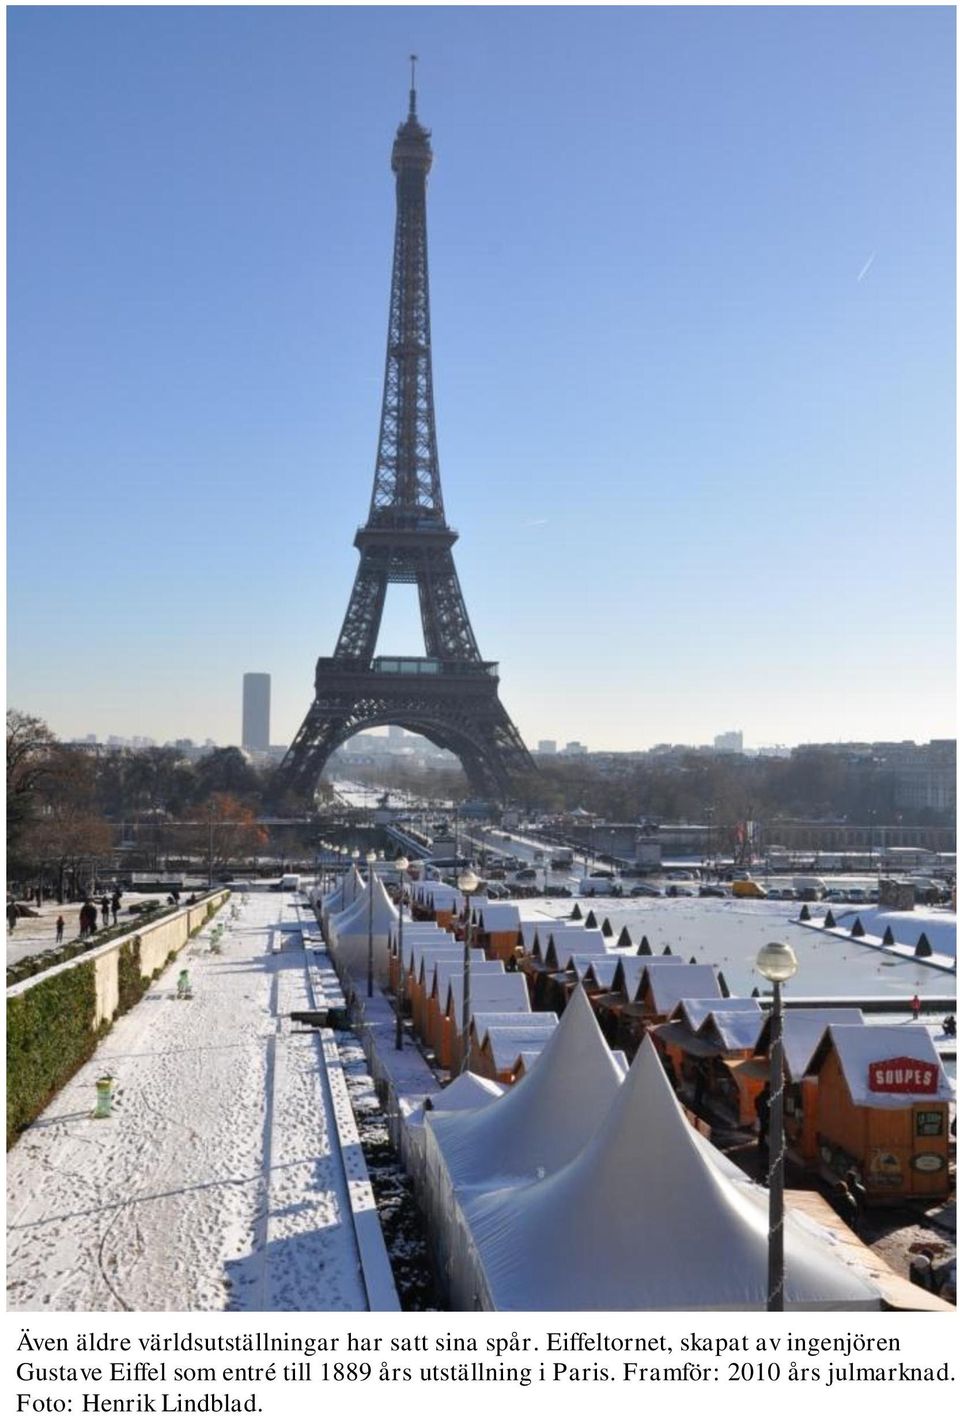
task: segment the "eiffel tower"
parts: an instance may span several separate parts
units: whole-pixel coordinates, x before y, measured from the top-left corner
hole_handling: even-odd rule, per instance
[[[396,222],[384,388],[374,483],[367,522],[353,538],[361,559],[334,655],[317,659],[314,700],[279,769],[279,789],[311,796],[329,755],[359,730],[396,723],[453,752],[460,760],[473,790],[484,798],[504,798],[513,774],[532,770],[533,762],[498,696],[498,664],[481,659],[451,553],[458,534],[446,523],[439,473],[432,379],[426,220],[426,181],[432,162],[430,134],[417,120],[414,56],[408,114],[393,143],[392,168],[396,176]],[[417,584],[426,657],[374,657],[387,587],[397,583]]]

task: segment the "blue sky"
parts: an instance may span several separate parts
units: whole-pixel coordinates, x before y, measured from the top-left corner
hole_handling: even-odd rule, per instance
[[[954,417],[954,12],[947,8],[157,8],[9,10],[9,699],[67,735],[95,732],[238,741],[242,672],[273,674],[273,740],[289,741],[311,700],[314,658],[332,652],[358,561],[351,539],[369,504],[379,414],[393,230],[392,136],[405,111],[408,51],[419,52],[420,113],[434,135],[429,207],[434,366],[441,468],[448,517],[462,535],[454,554],[482,653],[501,662],[501,696],[527,740],[578,738],[599,749],[701,740],[738,726],[749,744],[953,734]],[[414,605],[397,586],[389,593],[380,650],[422,653]]]

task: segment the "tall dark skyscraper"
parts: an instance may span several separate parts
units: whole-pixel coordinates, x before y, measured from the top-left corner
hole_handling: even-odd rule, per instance
[[[270,697],[271,681],[269,673],[245,673],[243,679],[242,747],[254,751],[267,751],[270,741]]]
[[[361,561],[333,657],[317,660],[314,701],[281,766],[279,780],[288,791],[310,796],[329,755],[359,730],[391,723],[423,736],[457,755],[475,791],[488,798],[507,795],[512,777],[534,767],[519,734],[498,697],[498,664],[481,659],[451,553],[458,534],[447,524],[441,490],[434,411],[427,257],[426,186],[432,159],[430,136],[417,117],[415,88],[411,87],[408,116],[397,132],[391,157],[396,184],[396,221],[385,378],[377,459],[367,523],[354,536]],[[388,585],[396,583],[417,585],[426,657],[374,656]]]

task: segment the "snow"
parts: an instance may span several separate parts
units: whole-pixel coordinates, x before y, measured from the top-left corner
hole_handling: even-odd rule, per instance
[[[367,1303],[319,1033],[305,1033],[289,1021],[289,1012],[314,1007],[308,954],[282,926],[298,919],[288,897],[251,892],[224,936],[222,954],[209,953],[209,930],[197,937],[130,1013],[120,1019],[89,1061],[8,1154],[8,1306],[21,1310],[365,1310]],[[114,1115],[108,1120],[91,1120],[95,1078],[107,1068],[117,1076]],[[175,1001],[175,978],[184,965],[190,970],[193,998]]]

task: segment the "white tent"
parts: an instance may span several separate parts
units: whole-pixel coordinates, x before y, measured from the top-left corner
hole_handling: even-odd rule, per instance
[[[623,1081],[581,988],[576,989],[534,1072],[506,1093],[498,1104],[481,1115],[462,1118],[438,1119],[434,1127],[436,1150],[454,1186],[513,1182],[558,1169],[583,1147]]]
[[[335,960],[349,972],[355,981],[367,975],[369,943],[372,935],[374,976],[381,985],[386,985],[389,979],[388,937],[398,918],[398,913],[379,878],[374,873],[372,881],[365,886],[362,893],[351,907],[339,915],[331,917],[328,937]]]
[[[586,1148],[563,1168],[538,1182],[463,1196],[462,1219],[471,1244],[457,1253],[462,1265],[451,1276],[457,1307],[505,1310],[595,1310],[726,1311],[763,1310],[766,1301],[768,1250],[766,1191],[744,1179],[735,1179],[730,1162],[718,1162],[715,1150],[688,1124],[664,1075],[651,1040],[644,1039],[630,1072]],[[795,1310],[879,1309],[881,1298],[864,1271],[849,1265],[819,1226],[788,1216],[785,1226],[785,1306]],[[544,1056],[513,1093],[547,1074]],[[510,1100],[510,1093],[487,1112],[491,1117]]]
[[[345,873],[338,887],[329,895],[324,898],[321,911],[321,917],[325,930],[331,917],[349,908],[355,901],[363,888],[363,881],[355,865]]]
[[[459,1112],[476,1109],[487,1105],[502,1095],[505,1087],[494,1081],[468,1071],[460,1074],[439,1092],[433,1093],[403,1115],[402,1151],[406,1168],[419,1192],[423,1185],[424,1163],[425,1115],[429,1110],[436,1113]]]
[[[471,1239],[463,1218],[463,1195],[501,1185],[522,1183],[541,1174],[553,1173],[578,1153],[603,1116],[624,1079],[601,1034],[583,990],[578,988],[532,1070],[492,1105],[480,1111],[452,1115],[430,1114],[425,1128],[423,1200],[439,1270],[447,1273],[452,1292],[457,1293],[459,1276],[470,1269]]]

